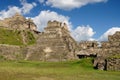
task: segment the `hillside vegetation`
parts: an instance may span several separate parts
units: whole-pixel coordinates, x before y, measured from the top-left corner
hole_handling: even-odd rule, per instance
[[[25,30],[20,31],[22,30],[13,30],[2,28],[0,28],[0,44],[4,44],[15,45],[28,45],[36,43],[34,42],[36,41],[34,36],[33,33],[28,30],[24,31]]]
[[[83,59],[81,60],[75,61],[59,62],[42,62],[26,61],[11,61],[5,62],[7,61],[0,62],[0,80],[120,80],[120,72],[106,71],[104,71],[94,70],[92,66],[92,62],[91,60],[93,59]]]

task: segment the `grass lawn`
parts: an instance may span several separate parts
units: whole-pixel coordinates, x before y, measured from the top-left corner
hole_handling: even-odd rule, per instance
[[[106,71],[94,70],[91,62],[91,59],[81,59],[83,60],[75,61],[59,62],[42,62],[26,61],[1,61],[0,64],[0,80],[120,80],[120,72],[114,71]]]

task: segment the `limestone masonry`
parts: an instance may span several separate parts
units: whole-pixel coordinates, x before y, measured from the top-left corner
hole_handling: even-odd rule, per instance
[[[37,28],[36,26],[31,19],[26,19],[21,15],[18,13],[15,14],[15,15],[9,18],[5,18],[4,20],[0,20],[0,27],[2,27],[10,29],[15,29],[24,30],[26,29],[35,30],[36,32]],[[23,28],[23,26],[24,26],[24,27]]]
[[[18,57],[15,57],[17,53],[17,55],[21,55],[23,60],[23,57],[26,60],[33,60],[50,61],[64,61],[68,60],[75,59],[77,58],[76,54],[77,50],[77,43],[70,35],[70,33],[68,29],[66,24],[56,21],[49,21],[47,24],[46,29],[45,27],[44,32],[41,32],[37,31],[37,27],[36,26],[31,19],[26,19],[18,13],[16,13],[13,17],[4,19],[0,21],[0,27],[8,29],[16,30],[20,30],[24,32],[25,30],[29,30],[35,32],[34,35],[37,35],[37,37],[34,37],[37,39],[36,44],[27,46],[22,48],[18,46],[16,50],[16,46],[14,47],[15,46],[10,47],[6,45],[2,45],[0,49],[0,53],[6,58],[6,56],[10,56],[6,59],[13,60],[17,58]],[[24,34],[23,36],[22,34],[23,40],[24,44],[26,41],[25,36],[26,38],[26,34]],[[8,52],[10,54],[5,54]],[[3,50],[7,49],[6,50],[6,51]],[[23,50],[25,51],[22,51]]]
[[[44,32],[40,33],[39,36],[39,37],[37,41],[37,45],[35,45],[36,48],[31,51],[28,52],[31,52],[27,54],[31,56],[28,56],[27,59],[33,59],[33,57],[36,53],[37,56],[34,59],[49,61],[62,61],[71,59],[75,59],[76,58],[77,44],[75,40],[71,37],[66,24],[64,23],[63,23],[56,21],[49,21],[46,28],[45,27]],[[39,57],[38,56],[38,55],[42,55],[41,58]],[[32,48],[28,49],[31,50],[31,49]],[[37,47],[37,51],[36,49]]]
[[[94,66],[99,69],[102,70],[106,69],[107,70],[113,70],[120,71],[120,32],[118,31],[119,32],[114,33],[116,34],[110,35],[109,34],[108,41],[104,42],[102,42],[102,46],[100,52],[98,53],[96,58],[94,62]]]

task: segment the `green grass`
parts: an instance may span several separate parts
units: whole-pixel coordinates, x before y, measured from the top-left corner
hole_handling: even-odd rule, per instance
[[[19,31],[8,30],[6,29],[0,28],[0,44],[4,44],[17,45],[22,45],[23,43],[22,42],[22,38]]]
[[[27,44],[30,45],[35,43],[36,41],[36,40],[33,34],[29,31],[27,31],[27,40],[28,38]]]
[[[104,71],[94,70],[91,62],[91,59],[81,59],[83,60],[75,61],[59,62],[43,62],[27,61],[4,61],[0,62],[0,80],[120,80],[120,72],[108,71]]]
[[[36,41],[36,40],[33,34],[29,31],[25,31],[15,30],[11,30],[3,28],[0,28],[0,44],[4,44],[15,45],[26,45],[26,44],[24,44],[22,35],[20,34],[23,33],[25,37],[25,38],[27,45],[34,44]]]

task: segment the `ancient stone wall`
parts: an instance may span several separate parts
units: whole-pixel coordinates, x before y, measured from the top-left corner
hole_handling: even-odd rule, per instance
[[[61,22],[55,21],[49,21],[46,28],[45,27],[45,31],[39,34],[39,38],[38,38],[36,47],[42,51],[37,50],[37,52],[40,52],[37,54],[36,55],[40,54],[45,56],[43,56],[43,58],[40,58],[39,56],[40,61],[42,59],[42,60],[51,61],[61,61],[71,59],[75,59],[76,55],[75,56],[75,52],[77,48],[77,44],[74,40],[70,35],[68,30],[65,29],[68,29],[63,27]],[[30,58],[32,58],[32,54],[33,56],[35,52],[36,54],[36,50],[34,53],[34,49],[32,53],[30,53],[31,55],[31,57],[29,56],[28,60]]]
[[[98,48],[98,44],[97,41],[83,41],[79,43],[80,48],[83,49],[94,48]]]
[[[109,43],[110,42],[120,42],[120,31],[117,31],[115,34],[111,35],[108,36]]]
[[[36,26],[31,19],[26,19],[21,15],[18,13],[15,14],[15,15],[9,18],[5,18],[4,20],[0,20],[0,26],[5,28],[12,29],[16,29],[23,30],[28,29],[32,30],[37,31],[37,27]]]
[[[8,45],[0,44],[0,57],[1,55],[4,59],[9,60],[23,60],[25,57],[26,53],[26,49],[24,48],[22,48],[19,46]]]
[[[106,69],[107,70],[115,70],[120,71],[120,32],[117,31],[115,34],[111,35],[109,35],[108,40],[110,41],[102,42],[102,45],[101,52],[99,52],[99,55],[98,53],[97,58],[100,57],[103,57],[101,58],[100,59],[99,61],[95,59],[95,62],[97,62],[97,64],[102,64],[99,62],[103,61],[105,62],[102,62],[106,64],[104,66],[103,64],[104,68],[102,67],[102,70]],[[98,68],[99,69],[101,69],[101,67],[96,65]]]
[[[81,41],[79,44],[79,52],[78,50],[77,54],[79,58],[90,57],[95,57],[96,55],[99,51],[98,45],[97,41]]]
[[[107,61],[107,67],[106,65],[107,69],[108,70],[120,71],[120,58],[108,58]]]
[[[8,54],[12,55],[10,56],[11,58],[9,59],[16,59],[15,56],[17,54],[24,54],[25,51],[25,55],[24,59],[27,60],[36,60],[53,61],[61,61],[65,60],[74,59],[78,56],[76,56],[77,45],[76,41],[70,36],[70,33],[68,29],[66,24],[56,21],[49,21],[46,28],[45,27],[44,32],[38,33],[40,32],[37,32],[36,26],[31,19],[26,19],[18,13],[16,13],[13,17],[4,19],[0,21],[0,27],[6,28],[12,30],[18,30],[23,31],[23,32],[28,30],[29,31],[35,31],[39,34],[34,34],[38,37],[34,37],[37,39],[37,43],[31,46],[25,47],[24,49],[17,46],[18,47],[12,46],[1,46],[0,49],[1,50],[0,54],[6,56],[4,55]],[[22,34],[21,32],[21,34],[23,38],[23,42],[26,43],[26,34]]]

